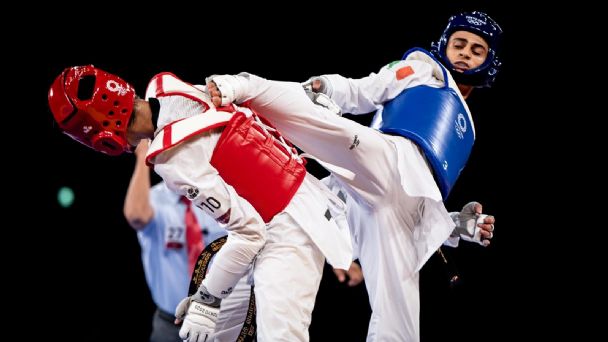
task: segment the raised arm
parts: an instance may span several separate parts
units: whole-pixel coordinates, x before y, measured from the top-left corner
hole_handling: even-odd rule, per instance
[[[149,140],[143,140],[135,150],[136,162],[135,166],[124,201],[123,212],[126,219],[131,227],[137,230],[143,229],[154,217],[154,209],[151,204],[150,199],[150,189],[151,185],[149,168],[145,164],[145,156],[147,155]]]
[[[440,86],[441,82],[436,78],[437,74],[434,65],[425,61],[417,60],[403,60],[391,63],[385,66],[377,73],[372,73],[368,76],[358,79],[346,78],[337,74],[325,75],[313,78],[313,90],[322,92],[329,96],[341,109],[343,113],[358,114],[364,114],[377,110],[385,102],[394,98],[407,88],[421,85]]]

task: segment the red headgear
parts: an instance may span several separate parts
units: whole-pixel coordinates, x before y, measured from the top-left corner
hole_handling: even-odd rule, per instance
[[[132,86],[119,77],[106,72],[91,65],[67,68],[57,77],[51,86],[48,95],[49,105],[55,119],[64,133],[76,140],[93,149],[110,155],[118,155],[131,149],[126,138],[127,127],[133,111],[135,92]]]

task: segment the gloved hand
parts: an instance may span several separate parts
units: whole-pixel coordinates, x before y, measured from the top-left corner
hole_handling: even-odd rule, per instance
[[[184,298],[177,307],[175,315],[176,319],[175,323],[178,324],[183,320],[183,324],[179,332],[179,336],[185,341],[190,342],[203,342],[213,340],[217,320],[220,308],[220,304],[221,300],[209,294],[202,285],[196,294],[192,296]]]
[[[467,241],[474,242],[487,247],[493,237],[494,225],[495,221],[494,216],[482,214],[482,205],[477,202],[470,202],[464,206],[461,212],[455,212],[450,214],[456,226],[452,235],[457,236]]]
[[[319,77],[313,77],[305,82],[301,83],[307,95],[311,100],[312,102],[325,108],[329,110],[335,114],[341,116],[342,114],[340,107],[330,98],[332,91],[331,87],[325,77],[321,76]]]
[[[308,91],[316,93],[322,93],[331,96],[333,92],[333,89],[327,78],[323,76],[315,76],[302,83],[303,88],[308,92]]]

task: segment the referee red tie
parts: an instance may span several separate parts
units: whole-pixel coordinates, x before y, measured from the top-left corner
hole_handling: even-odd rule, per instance
[[[204,248],[204,245],[201,228],[192,209],[191,201],[183,196],[179,199],[186,205],[185,217],[186,237],[187,250],[189,265],[189,271],[191,275],[198,257]]]

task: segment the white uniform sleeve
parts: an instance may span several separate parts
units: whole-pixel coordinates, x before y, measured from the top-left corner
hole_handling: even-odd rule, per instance
[[[448,238],[442,245],[455,248],[459,246],[460,237],[454,230],[450,236]],[[457,222],[455,221],[459,214],[459,212],[450,212],[449,214],[453,221]]]
[[[209,162],[218,138],[220,134],[219,130],[211,130],[161,153],[155,158],[155,170],[165,181],[170,189],[179,194],[189,197],[195,205],[224,225],[229,235],[227,242],[217,254],[204,283],[210,293],[217,297],[224,298],[231,292],[233,287],[248,269],[253,260],[264,244],[266,239],[265,223],[257,211],[253,208],[249,202],[238,195],[233,187],[224,182],[218,172]]]
[[[373,73],[366,77],[359,79],[346,78],[337,74],[323,75],[330,84],[329,86],[332,90],[330,97],[341,109],[343,113],[358,114],[365,114],[377,110],[385,102],[394,98],[401,93],[404,89],[424,84],[437,87],[443,83],[433,76],[434,66],[423,61],[415,60],[404,60],[389,64],[381,69],[377,74]]]

